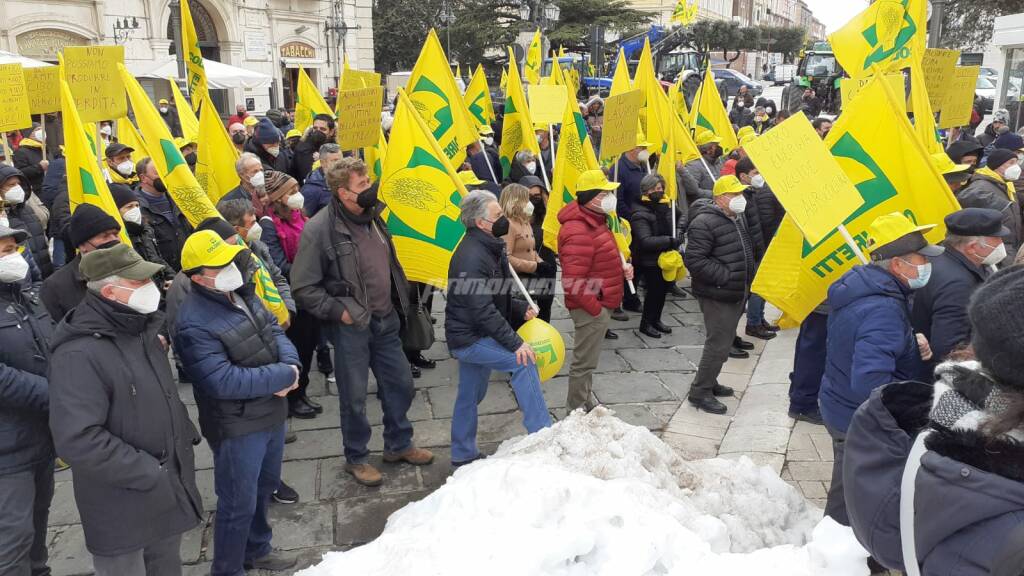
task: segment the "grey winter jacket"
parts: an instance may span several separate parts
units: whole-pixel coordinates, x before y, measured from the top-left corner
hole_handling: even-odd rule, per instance
[[[707,160],[707,169],[701,158],[688,162],[684,167],[682,177],[687,203],[691,204],[698,199],[705,198],[709,199],[713,198],[713,189],[720,170],[720,165]],[[707,173],[709,168],[712,174]]]
[[[1021,244],[1022,224],[1021,212],[1017,202],[1011,202],[1007,193],[1006,183],[994,179],[990,176],[983,174],[973,174],[967,185],[955,195],[963,208],[975,207],[995,209],[1002,212],[1003,224],[1009,229],[1011,234],[1003,239],[1007,250],[1008,256],[999,267],[1011,265],[1018,248]]]

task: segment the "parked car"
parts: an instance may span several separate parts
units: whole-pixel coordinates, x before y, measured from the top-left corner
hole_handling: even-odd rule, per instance
[[[989,79],[996,83],[1000,75],[996,69],[989,67],[980,67],[979,74],[981,76]]]
[[[980,112],[983,114],[988,114],[992,112],[993,107],[996,94],[996,84],[990,79],[979,75],[976,82],[976,95],[980,100]]]
[[[761,95],[763,91],[763,86],[740,72],[730,69],[712,69],[712,72],[722,92],[722,96],[726,98],[731,98],[737,94],[741,85],[746,85],[753,96],[756,97]]]
[[[797,65],[793,64],[780,64],[774,66],[773,70],[770,73],[772,82],[774,86],[784,85],[792,81],[796,75],[797,69]]]

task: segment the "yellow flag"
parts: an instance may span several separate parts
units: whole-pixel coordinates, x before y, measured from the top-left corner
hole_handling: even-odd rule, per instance
[[[564,48],[564,45],[560,45],[557,53],[559,58],[565,57],[566,55]]]
[[[691,112],[691,125],[695,128],[703,128],[709,130],[722,139],[721,146],[725,154],[738,147],[738,141],[716,85],[709,66],[695,98],[694,108]]]
[[[127,116],[117,119],[117,133],[118,141],[134,150],[131,155],[132,162],[136,163],[143,158],[150,156],[141,137],[136,128]]]
[[[574,201],[576,196],[576,183],[581,173],[591,169],[600,169],[586,125],[578,106],[573,99],[567,99],[563,115],[561,133],[553,170],[554,178],[544,221],[542,225],[544,232],[544,245],[557,253],[557,240],[560,224],[557,218],[558,214],[564,206]]]
[[[499,85],[500,89],[503,94],[507,94],[507,85],[508,77],[507,73],[505,69],[503,69]]]
[[[187,87],[193,110],[197,110],[201,101],[208,96],[208,84],[202,54],[198,42],[198,37],[193,22],[189,5],[189,0],[181,0],[180,5],[182,32],[181,30],[181,40],[184,51],[187,76]]]
[[[540,154],[539,146],[534,136],[533,124],[512,51],[509,47],[508,81],[502,130],[502,138],[499,151],[499,156],[503,174],[503,179],[508,177],[515,154],[522,150],[528,150],[536,155]]]
[[[461,67],[459,63],[456,64],[455,77],[456,79],[460,79],[462,76],[461,71]]]
[[[683,123],[685,127],[689,130],[690,112],[686,102],[685,95],[681,88],[681,81],[678,81],[669,88],[668,97],[671,109]]]
[[[207,97],[200,110],[199,129],[195,175],[196,179],[206,192],[211,202],[215,204],[228,192],[239,185],[240,180],[234,166],[239,154],[226,130],[212,101]]]
[[[446,56],[435,31],[431,30],[422,48],[407,84],[407,94],[451,163],[457,167],[466,159],[466,147],[478,140],[477,127],[467,108],[453,76]]]
[[[400,90],[398,103],[379,187],[379,192],[389,211],[387,223],[394,242],[398,258],[410,280],[440,287],[446,286],[449,262],[452,254],[465,232],[459,218],[460,214],[459,203],[467,192],[456,172],[404,90]]]
[[[557,58],[553,58],[552,61],[552,70],[550,76],[554,85],[568,86],[569,84],[565,75],[565,70],[564,72]],[[570,97],[573,95],[570,92]]]
[[[530,84],[538,84],[541,78],[542,62],[543,58],[542,43],[542,36],[539,27],[533,37],[527,51],[523,69],[523,78]]]
[[[465,92],[464,101],[477,128],[491,123],[495,119],[494,110],[489,89],[482,65],[478,65]]]
[[[869,225],[878,216],[893,212],[903,213],[919,225],[934,224],[938,226],[925,234],[935,244],[945,237],[944,216],[959,209],[959,205],[899,106],[900,95],[894,94],[882,75],[877,75],[846,108],[833,126],[825,142],[841,167],[854,183],[864,203],[843,223],[862,251],[867,246]],[[786,216],[771,244],[754,280],[752,291],[764,297],[799,322],[826,298],[828,287],[860,260],[837,232],[833,233],[814,246],[805,240],[792,220]]]
[[[60,73],[61,107],[63,121],[64,153],[66,160],[68,195],[72,213],[83,203],[91,204],[99,208],[116,220],[120,226],[120,238],[122,243],[132,245],[119,211],[112,197],[105,179],[99,169],[97,159],[86,129],[82,123],[67,82],[62,63]]]
[[[916,134],[929,153],[943,153],[945,149],[938,134],[934,115],[926,85],[923,70],[920,59],[912,59],[911,66],[911,103],[914,113],[914,126]]]
[[[300,67],[297,82],[295,108],[295,128],[302,133],[313,124],[314,117],[319,114],[335,115],[307,74],[304,69]]]
[[[698,12],[698,4],[697,0],[678,0],[671,17],[670,22],[684,26],[691,24],[696,20]]]
[[[628,64],[623,49],[620,48],[612,80],[610,91],[611,96],[617,95],[631,90],[633,85],[629,75]]]
[[[205,219],[220,216],[207,195],[187,166],[167,127],[140,84],[123,65],[119,63],[118,68],[138,124],[139,130],[159,174],[171,197],[192,226],[196,226]]]
[[[927,26],[926,17],[926,0],[877,0],[853,18],[845,26],[828,36],[837,60],[851,77],[858,78],[871,74],[872,67],[877,64],[883,72],[899,69],[909,66],[912,58],[921,58],[924,53]]]
[[[178,87],[176,81],[172,78],[168,78],[170,85],[176,110],[178,115],[183,137],[189,141],[198,143],[199,127],[199,122],[192,108],[186,100]]]
[[[379,180],[381,176],[383,168],[383,163],[387,155],[387,143],[382,128],[380,131],[377,145],[363,148],[365,161],[370,170],[370,178],[371,182],[375,182]]]

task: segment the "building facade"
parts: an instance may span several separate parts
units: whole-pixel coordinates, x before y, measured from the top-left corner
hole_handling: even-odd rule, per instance
[[[257,113],[271,106],[293,106],[293,91],[299,66],[304,67],[323,93],[336,85],[344,56],[355,69],[372,70],[374,66],[372,0],[190,0],[190,8],[204,58],[271,75],[274,80],[272,88],[215,90],[213,96],[221,112],[227,112],[237,103],[250,103]],[[175,57],[174,25],[177,0],[0,0],[0,49],[55,63],[59,52],[64,46],[124,44],[126,65],[132,71],[152,69]],[[168,87],[156,84],[147,86],[153,97],[166,97]],[[123,28],[126,23],[129,31],[115,33],[115,26]]]
[[[630,4],[633,8],[653,13],[652,24],[671,25],[671,16],[678,0],[631,0]],[[698,0],[698,19],[723,20],[731,19],[733,14],[733,0]]]

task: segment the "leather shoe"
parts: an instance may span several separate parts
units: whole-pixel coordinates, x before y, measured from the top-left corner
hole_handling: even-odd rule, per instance
[[[764,326],[766,325],[750,326],[748,325],[745,330],[746,335],[763,340],[769,340],[774,338],[778,335]]]
[[[715,384],[712,390],[712,395],[716,397],[730,397],[734,395],[734,389],[730,387],[718,384]]]
[[[629,317],[621,307],[612,310],[610,314],[610,318],[617,321],[628,321]]]
[[[383,456],[383,460],[388,463],[406,462],[413,465],[420,466],[428,465],[433,461],[434,457],[433,453],[428,450],[413,446],[399,453],[384,452]]]
[[[734,339],[733,343],[733,347],[742,350],[752,350],[756,347],[754,344],[748,341],[744,340],[737,336]]]
[[[729,354],[729,358],[742,359],[749,358],[749,353],[746,351],[735,347],[731,347]]]
[[[689,295],[684,289],[678,286],[673,284],[668,291],[670,295],[682,298],[688,297]]]
[[[610,340],[617,340],[619,337],[616,333],[611,330],[606,330],[604,338]]]
[[[796,411],[790,410],[787,415],[797,421],[802,421],[817,425],[823,425],[824,423],[820,411],[816,408],[806,411]]]
[[[653,327],[664,334],[672,334],[672,329],[659,320],[658,321],[654,321],[649,324]]]
[[[436,362],[432,360],[426,358],[421,354],[417,354],[410,359],[411,363],[419,368],[424,369],[434,369],[436,366]]]
[[[422,375],[421,369],[417,366],[413,364],[410,364],[411,374],[412,372],[412,377],[415,379],[419,379]]]
[[[300,419],[312,419],[316,417],[317,413],[313,408],[301,400],[301,398],[297,398],[293,400],[289,398],[289,416]]]
[[[323,407],[320,403],[313,400],[304,394],[301,398],[301,401],[314,410],[318,414],[323,413]]]
[[[284,443],[289,444],[294,443],[297,439],[297,433],[291,430],[285,431]]]
[[[657,339],[661,339],[661,332],[654,328],[646,322],[641,322],[639,329],[639,332],[649,337]]]
[[[771,325],[766,322],[762,324],[764,328],[772,332],[778,332],[782,329],[777,325]]]
[[[368,463],[358,464],[345,463],[345,471],[352,475],[357,483],[370,487],[382,485],[383,478],[382,474],[374,467]]]
[[[297,557],[278,551],[273,551],[268,554],[258,559],[245,561],[243,564],[244,569],[249,570],[264,570],[277,572],[292,569],[297,563]]]
[[[715,398],[714,397],[702,398],[697,398],[689,397],[688,402],[693,406],[699,410],[702,410],[709,413],[721,415],[727,413],[727,406]]]

